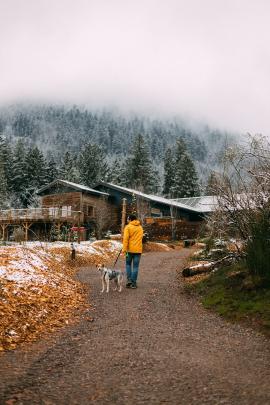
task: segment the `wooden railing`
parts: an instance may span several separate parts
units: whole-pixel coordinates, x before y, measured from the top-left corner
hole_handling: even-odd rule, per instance
[[[20,220],[30,221],[33,220],[40,221],[45,220],[51,221],[58,220],[79,222],[83,222],[83,213],[80,211],[67,210],[62,208],[50,207],[37,207],[39,208],[16,209],[0,210],[0,221],[8,221],[12,222]]]

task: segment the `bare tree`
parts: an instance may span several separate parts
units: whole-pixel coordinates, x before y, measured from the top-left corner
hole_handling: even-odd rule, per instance
[[[254,259],[257,252],[252,250],[252,246],[259,243],[257,247],[263,245],[265,251],[264,256],[270,257],[270,246],[267,239],[270,235],[262,236],[261,227],[264,226],[264,233],[270,231],[270,145],[267,139],[259,135],[255,136],[249,135],[246,145],[236,146],[226,149],[223,159],[223,172],[217,177],[213,187],[213,192],[217,197],[218,204],[216,210],[208,220],[208,228],[210,236],[226,237],[235,236],[241,238],[244,243],[244,247],[243,254],[247,256],[247,262],[250,263],[250,259],[254,261],[253,270],[262,266],[263,257]]]

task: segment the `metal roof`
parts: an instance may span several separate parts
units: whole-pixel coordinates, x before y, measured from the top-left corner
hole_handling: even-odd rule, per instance
[[[104,182],[99,182],[95,187],[102,185],[106,187],[114,189],[132,195],[140,196],[143,198],[151,201],[160,203],[172,207],[181,208],[185,210],[200,213],[207,212],[204,210],[200,209],[200,207],[194,207],[189,205],[183,201],[174,200],[159,196],[147,194],[141,192],[137,190],[132,189],[110,183]]]
[[[38,195],[47,189],[57,184],[66,185],[71,187],[77,190],[81,191],[85,191],[92,194],[99,195],[109,196],[109,194],[107,193],[101,192],[97,190],[90,188],[90,187],[79,184],[64,180],[60,179],[57,179],[52,182],[40,188],[37,192]]]
[[[200,196],[198,197],[191,197],[183,198],[173,199],[170,201],[178,202],[186,205],[190,207],[205,213],[210,212],[212,212],[216,208],[218,204],[218,200],[216,196]]]

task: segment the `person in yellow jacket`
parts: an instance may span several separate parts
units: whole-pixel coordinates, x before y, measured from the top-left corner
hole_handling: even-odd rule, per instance
[[[128,216],[128,225],[125,226],[123,240],[123,253],[126,254],[126,269],[127,281],[126,288],[137,288],[137,280],[141,255],[143,247],[142,243],[143,235],[143,229],[140,223],[136,216],[132,214]]]

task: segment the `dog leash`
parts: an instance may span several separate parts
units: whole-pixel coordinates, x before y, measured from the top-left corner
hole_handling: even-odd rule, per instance
[[[113,268],[114,268],[117,262],[122,251],[122,247],[118,254],[113,266]]]

